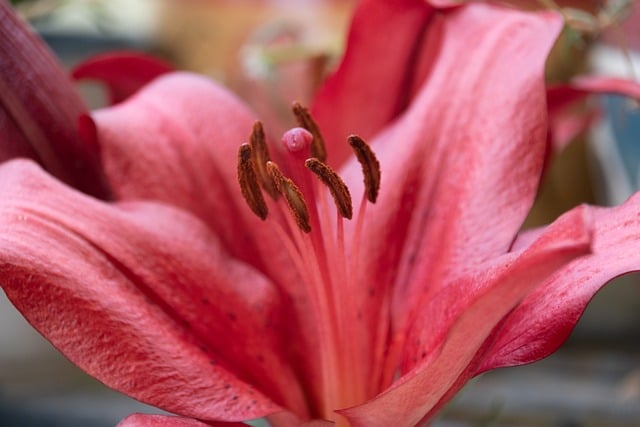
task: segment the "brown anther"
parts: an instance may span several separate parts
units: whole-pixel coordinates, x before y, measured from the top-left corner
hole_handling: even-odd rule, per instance
[[[261,121],[255,121],[250,138],[250,142],[255,169],[260,178],[261,187],[276,201],[279,195],[271,176],[267,173],[266,164],[270,159],[264,131]]]
[[[310,148],[311,156],[316,158],[325,163],[327,155],[323,138],[318,125],[311,116],[307,108],[303,107],[300,103],[294,102],[292,106],[292,110],[300,127],[302,127],[309,131],[313,136],[313,140]]]
[[[352,135],[348,137],[348,141],[353,149],[358,161],[361,165],[364,178],[365,191],[368,200],[372,203],[376,202],[380,186],[381,176],[380,164],[371,148],[363,139],[356,135]]]
[[[289,208],[293,215],[299,228],[307,234],[311,231],[308,208],[301,192],[292,180],[284,176],[277,165],[269,160],[266,165],[267,171],[272,178],[279,193],[283,195]]]
[[[348,219],[352,219],[352,200],[348,188],[340,176],[327,165],[316,158],[306,159],[305,166],[315,174],[329,189],[339,212],[341,216]]]
[[[268,208],[263,197],[254,168],[252,156],[252,150],[249,144],[245,143],[240,146],[238,154],[238,160],[237,171],[238,179],[242,194],[250,208],[255,214],[263,220],[267,218]]]

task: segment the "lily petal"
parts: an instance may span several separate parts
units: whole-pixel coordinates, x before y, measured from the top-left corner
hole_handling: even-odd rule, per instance
[[[185,73],[172,73],[155,80],[125,102],[93,113],[95,127],[91,129],[92,123],[85,121],[84,126],[86,135],[97,132],[93,137],[101,146],[106,171],[117,200],[133,200],[144,199],[161,201],[186,209],[208,223],[236,255],[249,259],[256,258],[257,254],[247,253],[247,230],[258,227],[259,221],[250,211],[241,196],[236,175],[237,147],[249,137],[255,118],[245,105],[229,92],[202,77]]]
[[[126,99],[142,87],[161,75],[168,73],[174,70],[172,66],[157,58],[139,53],[124,52],[113,52],[97,55],[75,66],[72,72],[72,77],[77,80],[97,80],[106,84],[111,104],[116,104]]]
[[[23,158],[38,159],[38,155],[32,146],[26,142],[24,135],[12,117],[2,105],[0,105],[0,130],[2,137],[2,144],[0,148],[0,163],[18,157]]]
[[[136,413],[129,416],[120,422],[116,427],[235,427],[246,426],[249,424],[239,423],[215,422],[204,422],[189,418],[185,418],[173,416],[155,415],[142,414]]]
[[[416,321],[407,354],[417,359],[409,365],[415,366],[383,393],[363,405],[341,411],[352,423],[354,427],[373,425],[413,426],[430,417],[432,411],[451,387],[461,384],[460,376],[464,375],[496,325],[528,294],[559,268],[579,256],[589,252],[591,233],[588,213],[583,210],[570,213],[557,221],[527,250],[517,256],[509,254],[451,285],[434,297],[419,315],[426,321]],[[436,322],[433,328],[426,328],[427,320]]]
[[[527,14],[480,5],[453,10],[452,15],[442,19],[443,44],[438,61],[413,108],[394,128],[392,140],[407,141],[402,151],[410,156],[389,158],[395,147],[384,147],[381,162],[388,162],[390,171],[416,171],[408,178],[388,177],[389,185],[405,192],[412,189],[406,180],[421,179],[420,191],[412,197],[412,218],[403,254],[406,270],[399,273],[397,301],[412,299],[411,295],[431,282],[430,289],[435,290],[447,284],[445,278],[456,277],[452,267],[483,261],[507,252],[535,197],[545,153],[546,131],[545,87],[543,77],[544,62],[561,26],[560,17],[554,14]],[[482,40],[469,54],[467,42],[478,34],[482,34]],[[445,102],[440,95],[443,91],[451,96]],[[422,260],[412,268],[411,257]],[[459,64],[466,51],[467,61]]]
[[[439,39],[440,49],[427,80],[408,111],[373,141],[373,147],[381,161],[382,185],[378,202],[367,214],[368,249],[365,254],[365,282],[374,284],[371,289],[363,289],[363,306],[370,307],[372,326],[378,336],[388,337],[386,326],[379,321],[379,312],[385,305],[385,299],[392,298],[393,337],[399,341],[390,358],[398,355],[404,339],[402,332],[424,301],[464,273],[464,266],[477,264],[507,252],[534,200],[544,161],[547,140],[544,65],[547,55],[562,25],[560,17],[551,13],[529,14],[482,4],[473,4],[461,8],[444,11],[432,20],[424,39]],[[353,188],[358,185],[358,179],[347,172],[345,177]],[[384,283],[394,283],[394,295],[389,297],[390,290],[380,288]],[[477,40],[473,49],[469,51],[468,40]],[[381,347],[373,353],[381,355]],[[390,361],[390,369],[397,365]]]
[[[1,1],[0,6],[0,92],[0,130],[3,136],[0,148],[0,160],[19,156],[27,156],[40,162],[50,173],[81,190],[99,197],[107,197],[109,193],[107,183],[101,171],[98,146],[84,144],[77,131],[77,117],[86,111],[86,107],[60,65],[44,44],[22,20],[16,16],[9,2]]]
[[[595,221],[594,240],[591,255],[576,260],[559,271],[542,286],[525,299],[508,317],[499,331],[487,357],[478,372],[504,366],[510,366],[533,362],[545,357],[557,349],[566,339],[594,294],[611,279],[626,273],[640,270],[640,194],[636,194],[623,204],[613,208],[589,207]],[[516,250],[527,243],[531,236],[524,235],[521,244],[516,241]],[[525,234],[537,235],[545,229]]]
[[[376,0],[361,1],[355,12],[347,43],[347,49],[339,68],[317,92],[312,109],[315,119],[319,124],[329,147],[330,163],[340,165],[351,154],[345,141],[348,135],[357,133],[367,140],[407,107],[411,98],[411,89],[422,76],[417,76],[416,65],[422,52],[428,52],[432,58],[437,54],[437,40],[423,44],[424,30],[435,11],[422,0],[403,0],[391,2]]]
[[[269,415],[266,419],[269,424],[270,425],[282,427],[330,427],[335,424],[331,421],[320,419],[313,419],[302,422],[299,417],[290,412],[285,411]]]
[[[305,404],[298,385],[283,355],[281,307],[277,289],[257,271],[227,255],[206,226],[190,214],[155,203],[104,204],[74,191],[54,180],[30,162],[16,160],[0,166],[0,270],[4,279],[2,286],[9,298],[33,325],[73,362],[111,387],[165,410],[200,419],[234,421],[261,417],[280,409],[257,389],[301,414],[305,414]]]

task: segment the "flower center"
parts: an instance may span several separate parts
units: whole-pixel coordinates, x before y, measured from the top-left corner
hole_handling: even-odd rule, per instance
[[[309,186],[307,173],[301,173],[301,164],[315,174],[331,193],[337,209],[343,218],[351,219],[353,210],[350,192],[343,180],[325,163],[326,155],[323,139],[315,122],[305,108],[296,103],[293,110],[301,126],[288,130],[281,139],[286,153],[285,160],[290,168],[292,175],[300,179],[298,184],[283,174],[277,164],[271,161],[263,128],[261,122],[256,122],[250,138],[251,142],[240,145],[238,160],[238,177],[243,196],[254,213],[264,220],[268,214],[268,208],[261,191],[267,192],[276,202],[283,195],[300,229],[307,233],[311,231],[308,208],[304,194],[308,193],[315,198],[315,187]],[[362,167],[365,183],[365,194],[370,203],[375,203],[380,185],[380,167],[374,153],[364,140],[355,135],[350,135],[348,141]]]
[[[354,135],[347,138],[361,166],[364,177],[364,193],[355,217],[349,256],[345,252],[344,219],[351,220],[354,216],[350,191],[344,181],[326,162],[326,152],[323,139],[318,126],[312,118],[307,109],[296,103],[293,107],[293,112],[300,126],[289,130],[282,137],[283,153],[282,168],[270,158],[262,123],[256,121],[249,142],[240,146],[238,157],[238,179],[242,193],[251,210],[264,221],[271,216],[274,229],[304,282],[305,290],[312,309],[318,332],[318,354],[322,378],[319,413],[326,418],[336,418],[332,410],[363,402],[369,396],[367,367],[363,367],[354,353],[369,350],[359,345],[362,334],[354,325],[358,310],[349,292],[358,284],[358,252],[367,202],[376,202],[380,183],[380,167],[375,155],[363,139]],[[327,190],[334,204],[336,213],[332,215]],[[265,200],[263,192],[267,193],[272,200]]]

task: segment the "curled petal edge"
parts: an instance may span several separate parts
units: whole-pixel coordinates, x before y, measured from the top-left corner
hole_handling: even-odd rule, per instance
[[[419,364],[412,370],[404,375],[387,390],[365,404],[337,411],[349,419],[354,427],[362,427],[380,422],[384,425],[414,425],[430,417],[433,410],[452,387],[461,384],[460,378],[473,362],[496,326],[528,294],[559,268],[578,257],[589,253],[591,241],[591,219],[588,211],[581,209],[563,216],[526,251],[516,258],[508,256],[504,265],[497,269],[497,274],[486,274],[487,281],[470,304],[463,309],[455,321],[449,328],[445,338],[437,350],[437,356],[428,358],[427,363]]]

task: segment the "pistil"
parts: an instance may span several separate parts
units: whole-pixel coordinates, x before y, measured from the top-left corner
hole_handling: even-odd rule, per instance
[[[351,292],[358,287],[358,249],[363,230],[363,217],[367,201],[375,203],[380,183],[380,166],[370,147],[358,136],[349,136],[349,141],[363,170],[365,189],[355,220],[354,241],[349,246],[345,246],[344,219],[350,220],[354,214],[350,191],[340,176],[325,163],[326,152],[320,131],[307,110],[299,104],[294,104],[293,111],[301,127],[288,130],[283,137],[283,168],[270,159],[262,125],[258,122],[254,125],[249,144],[241,145],[238,156],[238,177],[242,192],[252,211],[262,219],[272,216],[270,212],[275,208],[274,227],[303,281],[318,329],[318,356],[322,373],[321,408],[315,408],[324,417],[335,421],[340,425],[346,421],[333,410],[363,402],[367,397],[368,380],[367,366],[362,366],[357,352],[370,350],[361,346],[362,332],[356,328],[358,301],[351,297]],[[336,208],[335,219],[330,213],[328,190]],[[268,205],[261,194],[261,189],[267,192],[273,200]],[[347,247],[354,251],[349,258],[346,253]]]

